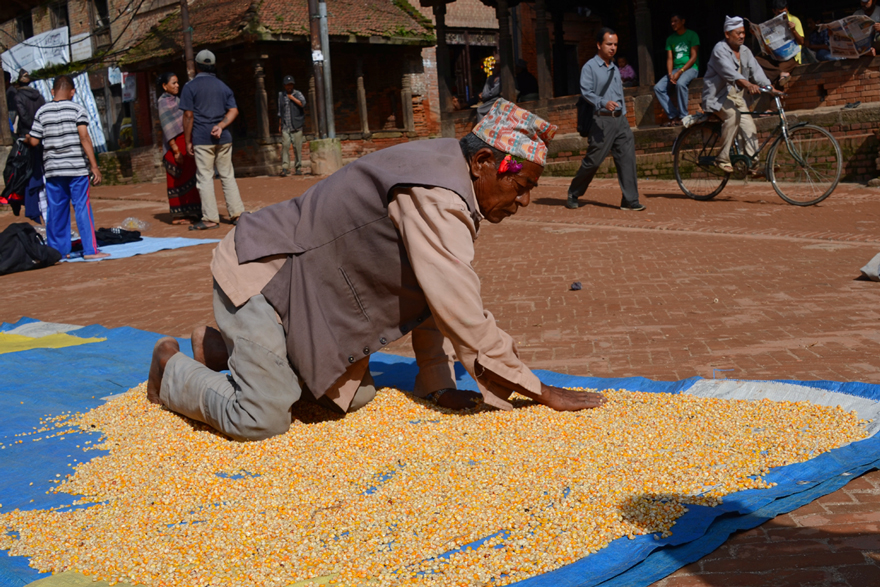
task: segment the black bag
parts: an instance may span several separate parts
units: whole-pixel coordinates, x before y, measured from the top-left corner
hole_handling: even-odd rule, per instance
[[[2,192],[2,197],[9,198],[13,193],[23,197],[32,173],[32,157],[29,148],[22,139],[17,139],[9,153],[4,169],[3,176],[5,187]]]
[[[115,245],[133,242],[137,242],[143,240],[139,231],[132,231],[120,228],[99,228],[95,233],[98,246],[104,246]]]
[[[588,137],[590,129],[592,125],[594,109],[593,105],[581,95],[578,98],[576,106],[577,108],[577,131],[581,137]]]
[[[581,137],[588,137],[593,123],[595,109],[594,105],[584,98],[582,94],[578,98],[577,105],[577,131]],[[613,79],[613,73],[609,78],[600,94],[604,95],[607,91]]]
[[[54,265],[61,259],[61,253],[45,244],[42,238],[35,230],[32,225],[25,223],[15,223],[8,226],[0,235],[0,275],[4,275],[17,272]]]

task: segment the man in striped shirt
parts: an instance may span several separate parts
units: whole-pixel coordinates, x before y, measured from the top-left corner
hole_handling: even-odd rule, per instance
[[[98,251],[92,210],[89,200],[89,175],[92,174],[92,185],[98,185],[102,179],[88,132],[88,115],[84,107],[72,101],[75,91],[73,80],[69,75],[62,75],[55,78],[52,91],[53,101],[44,105],[37,111],[32,128],[26,138],[27,143],[33,147],[43,144],[43,162],[48,208],[46,223],[48,245],[60,252],[63,258],[68,257],[71,250],[70,227],[70,204],[73,203],[77,227],[81,237],[85,259],[99,259],[110,255]]]

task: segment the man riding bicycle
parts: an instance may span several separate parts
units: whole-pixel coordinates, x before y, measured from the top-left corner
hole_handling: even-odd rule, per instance
[[[704,81],[702,97],[703,112],[716,114],[723,122],[721,132],[721,147],[714,164],[725,172],[730,173],[734,171],[730,161],[730,149],[739,128],[744,136],[746,153],[751,156],[758,151],[757,131],[752,117],[741,112],[749,110],[745,100],[745,92],[754,95],[760,93],[761,86],[769,86],[771,83],[750,50],[743,45],[745,38],[745,31],[742,17],[727,17],[725,21],[724,28],[725,40],[717,43],[712,51]],[[753,175],[762,175],[763,171],[753,167],[749,172]]]

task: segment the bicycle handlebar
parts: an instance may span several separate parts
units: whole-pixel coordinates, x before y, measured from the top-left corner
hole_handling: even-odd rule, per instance
[[[773,94],[777,95],[781,97],[787,96],[787,94],[783,92],[778,92],[771,86],[762,86],[764,87],[759,87],[760,93],[769,94]]]

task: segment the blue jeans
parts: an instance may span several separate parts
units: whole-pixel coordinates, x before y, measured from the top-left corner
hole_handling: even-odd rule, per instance
[[[664,76],[654,87],[654,92],[664,111],[670,119],[682,118],[688,114],[688,87],[691,81],[696,78],[698,74],[698,70],[692,67],[683,73],[675,85],[669,82],[668,76]],[[678,106],[673,103],[670,95],[674,90],[677,94]]]
[[[46,179],[46,192],[48,204],[46,223],[48,245],[60,252],[63,258],[67,257],[71,250],[70,204],[73,204],[78,232],[82,241],[84,255],[92,255],[98,252],[95,234],[94,218],[89,199],[89,177],[84,175],[72,177],[50,177]]]
[[[816,57],[818,61],[837,61],[845,58],[839,57],[833,57],[829,49],[821,49],[816,52]]]

